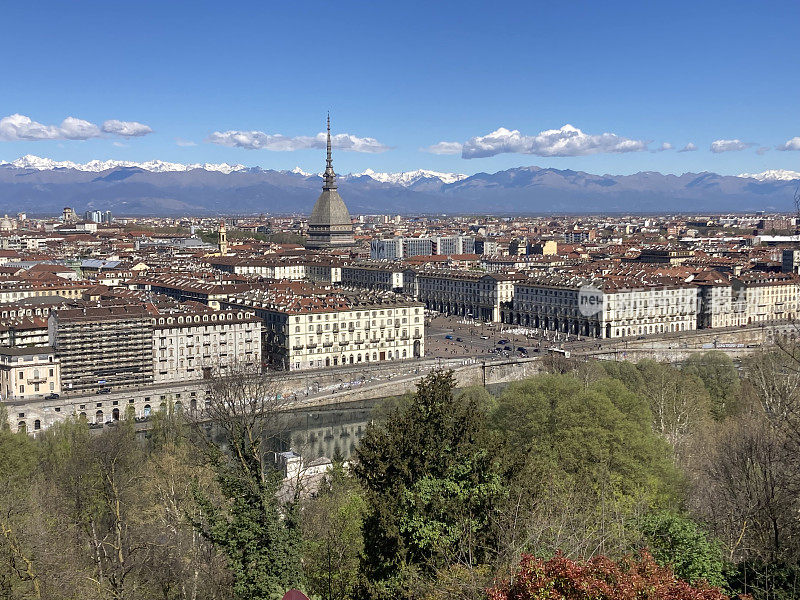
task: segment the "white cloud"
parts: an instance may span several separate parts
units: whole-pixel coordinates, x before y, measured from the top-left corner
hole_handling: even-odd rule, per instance
[[[763,147],[759,147],[756,151],[758,155],[763,155],[770,150],[770,148],[765,146]]]
[[[190,147],[198,145],[195,142],[178,137],[179,138],[175,138],[175,142],[177,146],[184,147]]]
[[[265,149],[273,151],[292,151],[304,149],[321,149],[326,147],[326,133],[319,133],[315,136],[304,136],[290,137],[279,134],[269,134],[258,131],[227,131],[225,132],[214,132],[208,136],[207,141],[213,143],[225,146],[249,149]],[[362,138],[345,133],[332,135],[332,146],[339,149],[367,153],[380,153],[391,149],[373,138]]]
[[[728,140],[720,139],[722,140],[716,140],[711,143],[710,150],[714,153],[720,153],[732,151],[740,151],[755,145],[751,143],[745,143],[738,139]]]
[[[697,147],[694,143],[690,142],[689,142],[680,150],[677,152],[689,152],[696,151]]]
[[[81,140],[101,136],[100,128],[90,122],[72,117],[68,117],[62,121],[61,126],[51,125],[45,125],[34,121],[25,115],[15,114],[0,119],[0,141],[25,141],[66,139],[73,140]]]
[[[102,129],[97,125],[88,121],[72,117],[65,118],[60,125],[47,125],[33,121],[30,117],[19,114],[14,114],[0,119],[0,141],[28,141],[51,140],[84,140],[102,137],[104,133],[125,137],[140,136],[152,131],[149,127],[140,123],[111,120],[104,123]]]
[[[776,147],[777,150],[784,151],[800,151],[800,136],[792,138],[783,144]]]
[[[463,143],[443,141],[421,149],[424,152],[440,155],[454,155],[462,153]]]
[[[519,131],[500,128],[485,136],[473,137],[463,145],[462,158],[475,158],[492,156],[503,153],[516,153],[552,157],[579,156],[602,153],[617,153],[634,152],[647,150],[649,142],[621,137],[612,133],[605,133],[597,135],[587,134],[568,124],[559,129],[545,130],[534,136],[522,135]]]
[[[92,138],[100,137],[101,133],[98,126],[90,122],[73,117],[68,117],[63,120],[59,129],[62,137],[69,140],[84,140]]]
[[[663,142],[655,151],[656,152],[661,152],[673,149],[673,145],[671,143],[667,142]]]
[[[131,121],[108,120],[103,123],[103,132],[124,137],[140,137],[153,132],[152,128],[139,122]]]

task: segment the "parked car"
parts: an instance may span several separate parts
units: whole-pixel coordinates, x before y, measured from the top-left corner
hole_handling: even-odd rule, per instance
[[[111,392],[111,388],[101,388],[97,390],[96,394],[108,394]]]
[[[47,395],[46,394],[45,399],[51,400],[52,399],[59,399],[60,397],[61,396],[57,393],[51,393]]]
[[[518,347],[517,350],[519,352],[528,354],[527,353],[527,349],[524,347]]]
[[[510,351],[512,350],[511,346],[507,345],[503,348],[506,351]]]
[[[480,339],[484,340],[488,340],[489,338],[490,337],[486,335],[482,335],[481,334]]]
[[[450,340],[454,339],[452,335],[447,335],[446,334],[445,339]]]
[[[509,343],[509,340],[503,339],[502,339],[497,342],[498,345],[504,345]]]
[[[459,342],[463,342],[463,339],[461,337],[457,337],[455,341]]]

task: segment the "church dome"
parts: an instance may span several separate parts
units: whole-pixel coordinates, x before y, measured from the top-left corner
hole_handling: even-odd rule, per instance
[[[351,225],[351,218],[348,210],[344,202],[336,189],[324,189],[320,195],[315,205],[309,218],[309,225],[314,226],[337,225]]]

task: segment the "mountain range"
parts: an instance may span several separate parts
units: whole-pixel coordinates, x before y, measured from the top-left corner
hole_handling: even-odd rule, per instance
[[[774,211],[794,211],[793,197],[800,182],[800,172],[779,170],[729,176],[707,172],[676,175],[647,172],[624,175],[595,175],[586,172],[529,166],[496,172],[468,175],[421,170],[399,173],[378,173],[372,170],[339,176],[339,190],[352,213],[459,214],[640,213]],[[71,206],[80,212],[89,209],[111,210],[116,215],[253,214],[261,213],[284,214],[309,213],[321,189],[320,175],[299,170],[281,171],[227,164],[181,164],[155,160],[143,163],[97,160],[82,164],[27,155],[12,162],[0,162],[0,212],[13,213],[25,211],[32,215],[59,214],[64,206]]]

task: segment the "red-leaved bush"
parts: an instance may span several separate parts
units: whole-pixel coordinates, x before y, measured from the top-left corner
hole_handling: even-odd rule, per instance
[[[637,557],[629,556],[617,562],[600,555],[586,562],[577,562],[567,559],[560,553],[547,561],[523,554],[519,572],[511,580],[487,591],[489,600],[729,600],[720,590],[701,583],[693,585],[676,578],[670,569],[659,566],[648,552],[643,552]]]

